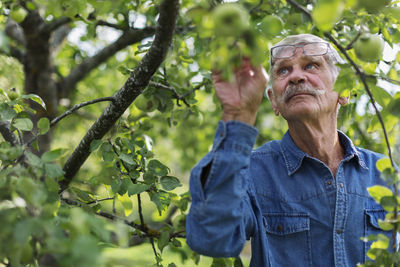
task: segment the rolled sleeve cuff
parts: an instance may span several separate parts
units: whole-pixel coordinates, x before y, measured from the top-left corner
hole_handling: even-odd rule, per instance
[[[217,129],[215,137],[213,146],[213,150],[221,148],[225,149],[234,148],[239,149],[250,154],[253,147],[256,141],[258,134],[258,130],[255,128],[245,123],[238,121],[230,121],[226,122],[220,121]]]

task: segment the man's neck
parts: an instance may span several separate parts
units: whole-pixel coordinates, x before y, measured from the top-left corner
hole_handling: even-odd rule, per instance
[[[326,164],[330,169],[335,178],[340,163],[344,156],[344,150],[340,143],[337,131],[337,126],[336,119],[332,124],[332,121],[328,122],[321,120],[315,120],[313,121],[289,122],[289,132],[295,144],[304,152],[310,156],[318,159]]]

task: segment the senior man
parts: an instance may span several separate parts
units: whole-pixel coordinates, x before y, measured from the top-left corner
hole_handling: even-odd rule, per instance
[[[378,226],[378,219],[384,219],[385,211],[368,195],[367,188],[377,184],[384,184],[376,167],[376,161],[383,156],[365,149],[355,147],[350,139],[343,133],[337,130],[337,115],[339,106],[347,103],[348,99],[334,91],[334,84],[339,72],[337,65],[340,57],[330,44],[319,37],[309,34],[304,34],[287,37],[271,49],[271,63],[268,95],[276,115],[281,114],[288,124],[288,131],[281,140],[271,141],[252,151],[258,131],[253,126],[268,79],[263,67],[253,67],[246,59],[235,75],[235,82],[229,83],[218,74],[213,74],[214,88],[223,108],[222,119],[218,126],[212,149],[191,172],[190,190],[193,202],[187,218],[187,242],[192,249],[200,253],[214,257],[233,257],[240,253],[246,240],[251,238],[252,252],[251,266],[354,266],[367,260],[366,252],[371,244],[362,242],[361,237],[384,232]]]

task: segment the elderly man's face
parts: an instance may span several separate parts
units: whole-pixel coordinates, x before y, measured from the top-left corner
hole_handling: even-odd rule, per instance
[[[310,56],[304,55],[301,48],[297,48],[295,55],[287,59],[280,59],[276,60],[271,73],[273,81],[272,88],[274,92],[268,91],[269,96],[271,100],[272,106],[276,113],[280,112],[286,120],[294,120],[307,117],[318,117],[323,114],[327,114],[336,112],[337,105],[339,98],[339,94],[333,90],[335,79],[332,71],[324,56]]]

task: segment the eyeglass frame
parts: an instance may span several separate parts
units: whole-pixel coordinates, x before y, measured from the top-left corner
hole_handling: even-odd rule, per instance
[[[306,42],[308,43],[298,44],[292,44],[294,45],[288,44],[284,44],[272,47],[270,51],[271,57],[271,58],[278,59],[285,59],[293,57],[296,53],[297,48],[302,48],[304,56],[305,55],[307,55],[305,52],[304,47],[306,45],[318,43],[326,44],[326,52],[322,54],[309,55],[307,56],[322,56],[328,54],[328,52],[330,48],[330,44],[327,42]],[[294,47],[293,53],[291,56],[287,57],[277,57],[273,56],[273,50],[276,48],[280,47],[284,47],[285,46],[290,47]]]

